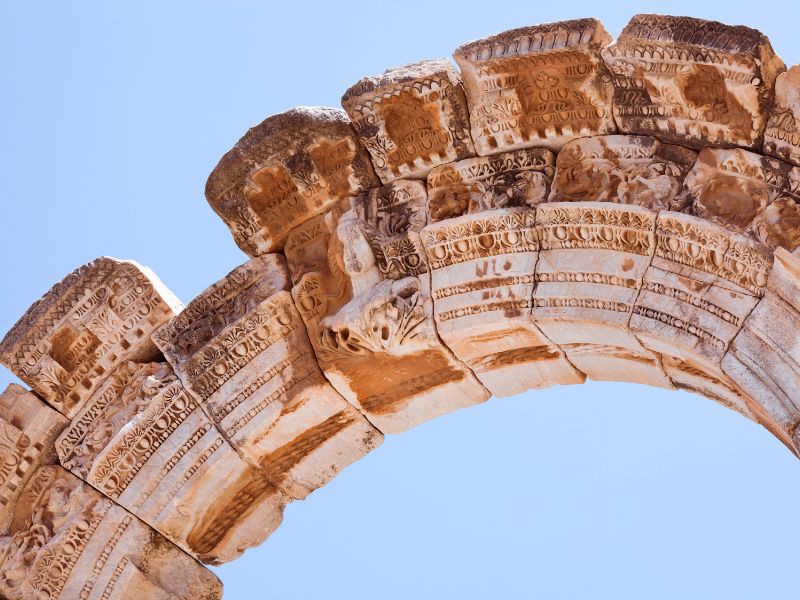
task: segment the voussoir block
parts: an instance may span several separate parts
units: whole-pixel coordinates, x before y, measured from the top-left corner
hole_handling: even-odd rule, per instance
[[[754,411],[759,421],[796,453],[800,454],[800,399],[797,394],[800,389],[800,338],[797,334],[800,323],[800,257],[780,248],[775,251],[775,261],[762,298],[749,315],[722,360],[722,370],[755,401]]]
[[[615,119],[621,132],[655,136],[664,141],[696,148],[711,146],[760,148],[769,110],[772,104],[775,79],[786,68],[765,36],[754,29],[688,17],[642,14],[633,17],[623,30],[617,41],[603,50],[602,55],[613,75]]]
[[[655,247],[656,213],[642,207],[603,202],[565,202],[541,204],[536,210],[536,226],[540,247],[533,300],[532,317],[547,337],[560,346],[571,363],[593,380],[630,381],[668,388],[672,387],[659,363],[657,356],[644,348],[626,327]]]
[[[546,337],[530,318],[538,247],[535,229],[535,211],[531,208],[506,208],[479,212],[428,225],[422,232],[430,267],[435,320],[438,333],[455,355],[466,363],[494,396],[508,396],[530,389],[559,384],[583,383],[585,377],[566,360],[562,351]]]
[[[49,404],[68,417],[74,416],[115,367],[129,360],[143,361],[156,359],[160,353],[150,339],[151,333],[181,310],[182,305],[150,270],[133,262],[101,257],[73,271],[31,306],[0,343],[0,362],[26,383]]]
[[[461,69],[469,107],[472,138],[477,153],[482,156],[499,152],[529,147],[546,147],[556,151],[566,142],[578,137],[612,133],[616,130],[611,107],[613,91],[608,72],[600,54],[601,49],[613,39],[598,20],[589,18],[514,29],[460,46],[452,54]]]
[[[567,143],[558,154],[555,177],[549,198],[549,202],[580,201],[600,201],[639,205],[656,211],[679,207],[682,185],[685,177],[695,163],[697,153],[679,146],[664,144],[649,136],[610,135],[580,138]]]
[[[226,153],[209,176],[205,191],[208,202],[229,228],[239,248],[250,257],[281,250],[291,228],[325,211],[337,202],[379,184],[366,150],[361,144],[346,114],[341,109],[317,107],[300,107],[269,117],[248,131],[230,151]]]
[[[763,295],[772,261],[771,252],[756,241],[699,218],[681,213],[664,211],[658,214],[656,226],[655,254],[644,276],[642,288],[634,307],[629,326],[646,348],[661,355],[664,368],[676,387],[699,393],[712,398],[752,418],[751,404],[746,395],[723,373],[720,363],[731,342],[743,325],[745,320]]]
[[[281,522],[285,498],[266,476],[244,462],[214,426],[195,398],[186,391],[167,363],[139,363],[127,362],[116,368],[73,418],[56,442],[56,450],[62,465],[159,531],[183,549],[207,563],[218,564],[234,559],[246,549],[264,541]]]
[[[399,178],[422,179],[436,165],[475,155],[469,131],[469,116],[460,74],[449,61],[442,59],[425,61],[387,70],[382,76],[364,78],[347,90],[342,98],[342,106],[351,118],[360,138],[370,153],[376,172],[384,184]]]
[[[302,498],[331,479],[342,469],[379,445],[383,436],[327,382],[318,366],[302,320],[288,291],[291,282],[282,255],[269,254],[253,259],[237,268],[198,296],[176,317],[157,331],[153,338],[188,390],[197,398],[214,423],[247,461],[263,470],[282,490],[296,498]]]
[[[419,232],[425,224],[426,187],[418,181],[398,180],[388,185],[371,191],[337,207],[295,229],[287,240],[286,255],[294,284],[292,295],[305,322],[321,368],[334,387],[384,433],[399,433],[422,422],[453,410],[485,401],[490,396],[469,369],[442,344],[435,330],[427,264]]]
[[[213,574],[141,521],[58,465],[38,467],[22,490],[14,508],[11,526],[6,537],[0,537],[0,598],[13,600],[221,600],[223,586]]]

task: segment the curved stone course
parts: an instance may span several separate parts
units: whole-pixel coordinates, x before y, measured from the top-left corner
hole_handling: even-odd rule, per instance
[[[133,262],[103,257],[76,269],[35,303],[0,343],[0,361],[32,388],[11,385],[0,397],[0,597],[14,599],[220,599],[221,583],[200,563],[219,564],[264,541],[280,523],[286,503],[301,500],[394,434],[456,409],[529,390],[593,380],[626,381],[698,392],[761,424],[800,457],[800,132],[800,66],[786,70],[764,35],[752,29],[684,17],[637,15],[615,42],[595,18],[519,28],[460,46],[453,55],[460,71],[447,60],[423,61],[358,81],[341,98],[344,109],[296,107],[249,130],[207,179],[206,196],[249,259],[184,307],[151,271]]]

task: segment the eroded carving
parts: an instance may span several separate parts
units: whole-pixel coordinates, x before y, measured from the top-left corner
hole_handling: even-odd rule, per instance
[[[264,471],[282,490],[296,498],[302,498],[331,479],[342,469],[380,444],[382,437],[361,414],[332,388],[319,369],[303,323],[289,292],[289,276],[282,255],[263,255],[242,265],[194,299],[181,314],[157,331],[153,338],[190,392],[197,398],[214,423],[238,451],[250,462]]]
[[[133,262],[101,257],[73,271],[34,304],[6,335],[0,345],[0,361],[32,388],[48,403],[68,417],[72,417],[115,367],[128,360],[152,360],[160,354],[149,338],[153,331],[180,310],[181,304],[150,270]]]
[[[800,65],[795,65],[778,76],[775,83],[774,105],[771,110],[764,135],[764,153],[777,157],[800,167],[800,103]]]
[[[566,142],[577,137],[611,133],[616,130],[611,108],[612,89],[609,75],[600,55],[600,49],[611,41],[611,37],[597,19],[580,19],[516,29],[460,46],[453,55],[461,69],[469,106],[472,137],[477,153],[482,156],[497,152],[541,145],[556,151]]]
[[[613,75],[614,93],[614,116],[621,132],[656,136],[661,140],[697,148],[708,146],[741,146],[756,149],[760,146],[769,109],[772,103],[775,79],[785,67],[764,35],[753,29],[688,17],[643,14],[634,16],[621,33],[618,40],[603,50],[602,55]]]
[[[685,179],[684,202],[694,214],[736,232],[751,232],[762,242],[774,248],[786,243],[792,251],[800,239],[800,231],[797,226],[798,214],[797,201],[800,196],[800,169],[781,161],[740,149],[707,149],[700,152],[696,163]]]
[[[52,464],[57,460],[53,444],[57,436],[69,422],[66,418],[19,385],[11,384],[0,396],[0,535],[5,535],[13,517],[17,502],[24,487],[37,468],[43,465]]]
[[[645,136],[610,135],[576,139],[566,144],[558,155],[556,175],[549,200],[553,202],[574,201],[606,201],[624,204],[636,204],[657,211],[678,207],[680,192],[684,178],[694,164],[697,153],[682,147],[664,144],[654,138]]]
[[[537,148],[497,154],[492,156],[472,158],[438,167],[432,170],[427,179],[427,189],[429,197],[427,209],[429,220],[433,222],[454,218],[462,215],[496,209],[520,207],[534,207],[547,199],[555,169],[555,156],[546,149]]]
[[[378,184],[366,151],[360,143],[346,114],[338,108],[300,107],[270,117],[249,131],[220,161],[210,175],[206,185],[206,199],[230,229],[238,246],[251,257],[280,250],[290,229],[326,210],[338,201]]]

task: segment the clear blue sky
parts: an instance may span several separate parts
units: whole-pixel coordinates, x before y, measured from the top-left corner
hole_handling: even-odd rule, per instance
[[[310,497],[287,508],[284,524],[267,543],[217,571],[226,585],[225,600],[296,599],[588,598],[629,599],[765,599],[797,597],[800,463],[763,429],[712,402],[695,396],[629,385],[591,383],[581,387],[556,388],[495,401],[441,418],[394,438]],[[766,33],[787,64],[800,63],[799,9],[789,3],[741,2],[392,2],[357,5],[340,2],[168,2],[104,3],[15,1],[0,6],[2,227],[0,231],[0,332],[7,330],[32,301],[73,268],[101,254],[135,259],[153,268],[185,302],[245,259],[203,198],[204,180],[218,159],[250,125],[295,105],[337,105],[342,92],[363,75],[381,73],[387,66],[449,55],[458,44],[514,27],[583,16],[598,16],[614,36],[637,11],[686,14],[756,27]],[[0,387],[16,380],[0,367]]]

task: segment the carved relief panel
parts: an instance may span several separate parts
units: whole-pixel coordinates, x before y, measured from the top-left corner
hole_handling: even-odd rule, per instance
[[[628,381],[670,388],[671,384],[659,364],[657,356],[645,349],[628,329],[627,325],[653,252],[656,213],[642,207],[602,202],[543,203],[536,210],[536,229],[540,245],[532,312],[533,319],[546,335],[563,349],[572,364],[593,380]]]
[[[347,115],[340,108],[300,107],[270,117],[251,129],[220,161],[208,178],[205,191],[208,202],[230,229],[238,246],[250,257],[280,250],[290,229],[323,212],[338,201],[379,184],[366,151],[359,141]]]
[[[763,297],[750,314],[722,360],[722,370],[754,400],[754,410],[759,421],[796,453],[800,455],[800,406],[797,393],[800,388],[800,339],[797,334],[800,323],[800,256],[780,248],[774,254],[775,262],[767,282]]]
[[[73,271],[34,304],[0,342],[0,361],[52,406],[68,417],[72,417],[116,366],[128,360],[152,360],[160,354],[150,339],[152,332],[180,310],[181,304],[150,270],[133,262],[101,257]]]
[[[769,250],[751,239],[699,218],[676,212],[660,212],[657,219],[655,255],[644,275],[643,286],[635,304],[629,326],[645,347],[660,354],[666,372],[677,387],[700,393],[727,405],[752,418],[750,404],[743,392],[724,375],[719,364],[730,343],[763,293],[772,260]]]
[[[38,467],[56,462],[56,456],[53,444],[57,436],[69,422],[66,418],[19,385],[10,384],[0,396],[0,535],[4,535],[10,525],[19,496],[28,480]]]
[[[547,149],[533,148],[481,157],[471,158],[437,167],[430,172],[427,179],[428,204],[427,209],[429,221],[434,222],[489,210],[519,207],[533,207],[542,202],[546,201],[555,170],[555,156]]]
[[[296,498],[303,498],[381,443],[382,435],[351,405],[332,388],[319,369],[302,320],[289,293],[289,275],[282,255],[269,254],[253,259],[237,268],[191,301],[181,314],[157,331],[153,338],[186,387],[199,401],[216,426],[247,460],[264,471],[282,490]]]
[[[448,60],[425,61],[387,70],[382,76],[364,78],[346,91],[342,98],[342,105],[351,118],[360,138],[370,153],[376,172],[384,184],[399,178],[423,178],[433,166],[474,155],[474,151],[469,131],[469,118],[461,76]]]
[[[652,137],[644,136],[609,135],[576,139],[566,144],[558,155],[556,174],[549,200],[553,202],[574,201],[601,201],[640,205],[655,211],[680,208],[680,193],[684,178],[694,164],[697,156],[695,152],[679,146],[664,144]]]
[[[23,490],[17,503],[8,535],[0,538],[0,597],[10,600],[219,600],[222,596],[222,585],[214,575],[138,519],[59,466],[45,466],[37,469]]]
[[[795,65],[778,76],[775,83],[775,92],[774,105],[770,112],[765,132],[763,149],[765,153],[800,166],[800,65]]]
[[[723,226],[733,231],[752,233],[759,241],[773,248],[780,246],[792,250],[800,244],[800,209],[797,204],[800,194],[800,169],[781,161],[739,149],[709,149],[702,150],[694,167],[685,180],[685,200],[693,214]]]
[[[235,558],[245,549],[261,543],[280,524],[285,499],[264,474],[247,465],[229,445],[202,410],[196,399],[185,390],[167,363],[128,363],[119,366],[85,404],[57,440],[56,449],[62,465],[154,527],[172,541],[207,563],[218,564]]]
[[[614,114],[620,131],[655,136],[662,140],[692,147],[737,145],[752,148],[759,147],[772,101],[775,78],[785,67],[764,35],[753,29],[687,17],[643,14],[634,16],[621,33],[617,41],[603,50],[603,58],[613,74],[614,94]]]
[[[352,208],[346,203],[294,230],[287,241],[286,254],[294,285],[292,295],[306,324],[322,370],[337,390],[360,410],[384,433],[398,433],[436,416],[486,400],[489,395],[468,369],[441,344],[434,327],[426,264],[419,235],[424,223],[426,194],[423,183],[400,180],[353,199]]]
[[[453,55],[461,69],[469,106],[472,137],[477,153],[482,156],[498,152],[528,147],[541,146],[557,151],[567,141],[582,136],[612,133],[616,130],[611,107],[612,89],[609,74],[600,55],[600,49],[611,41],[611,37],[597,19],[581,19],[515,29],[460,46]]]

